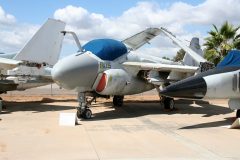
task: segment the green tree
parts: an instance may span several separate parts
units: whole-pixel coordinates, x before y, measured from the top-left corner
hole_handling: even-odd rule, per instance
[[[240,27],[240,26],[236,27],[235,27],[231,24],[229,24],[226,20],[220,28],[217,28],[216,25],[213,24],[213,28],[209,33],[208,31],[209,37],[205,38],[205,41],[204,46],[206,46],[204,57],[209,61],[214,63],[215,65],[219,63],[227,54],[229,50],[236,49],[240,49],[240,34],[237,34],[237,31]]]
[[[180,49],[177,53],[175,57],[173,59],[174,62],[178,62],[183,60],[184,57],[186,52],[182,49]]]

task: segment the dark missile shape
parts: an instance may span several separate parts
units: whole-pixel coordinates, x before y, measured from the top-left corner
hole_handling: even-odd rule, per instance
[[[207,85],[204,79],[200,76],[194,76],[181,81],[175,83],[167,87],[161,91],[161,94],[166,96],[169,97],[185,98],[192,99],[201,99],[205,96],[207,89]]]
[[[230,77],[234,77],[235,72],[240,69],[239,60],[240,62],[240,51],[236,50],[231,50],[228,54],[223,61],[218,64],[216,68],[200,73],[199,74],[180,81],[172,84],[168,86],[160,92],[163,95],[169,97],[184,98],[193,99],[214,98],[232,98],[228,95],[231,91],[227,92],[228,94],[225,93],[223,88],[221,87],[226,85],[227,84],[232,84],[234,80]],[[216,91],[221,91],[220,94],[216,94]],[[220,77],[221,81],[217,81]],[[231,90],[228,86],[227,90]],[[234,93],[230,96],[234,97]]]

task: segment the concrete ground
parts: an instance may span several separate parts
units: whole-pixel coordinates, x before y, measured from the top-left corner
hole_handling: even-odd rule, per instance
[[[94,114],[94,118],[87,121],[83,120],[79,121],[79,125],[72,127],[64,127],[58,125],[59,117],[59,112],[75,112],[75,107],[77,103],[74,95],[57,95],[53,96],[43,95],[39,96],[35,95],[17,95],[9,94],[2,97],[6,100],[5,104],[7,107],[0,116],[0,160],[51,160],[55,159],[60,160],[103,160],[142,159],[146,160],[151,159],[225,159],[240,159],[240,155],[238,143],[240,142],[240,132],[236,129],[228,129],[226,126],[231,124],[234,119],[235,113],[228,109],[226,101],[199,102],[192,104],[189,102],[178,100],[176,101],[178,110],[169,112],[163,109],[158,102],[156,95],[147,95],[127,96],[125,105],[120,108],[113,108],[110,100],[101,100],[92,106],[92,110]]]

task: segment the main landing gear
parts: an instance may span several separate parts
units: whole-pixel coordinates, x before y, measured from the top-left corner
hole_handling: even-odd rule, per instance
[[[175,106],[174,99],[169,97],[162,96],[160,93],[160,91],[159,86],[155,85],[155,87],[158,93],[160,100],[161,104],[163,104],[164,108],[164,109],[168,110],[172,110],[176,109]]]
[[[113,105],[117,107],[121,107],[123,104],[123,102],[124,96],[114,96],[113,99]]]
[[[90,100],[89,101],[86,97],[86,93],[78,93],[78,98],[79,106],[77,108],[77,114],[76,114],[79,119],[81,118],[88,119],[92,118],[92,112],[89,107],[90,107],[91,103],[95,100],[95,97],[94,97]]]
[[[164,106],[164,109],[168,110],[172,110],[176,109],[175,106],[174,99],[169,97],[162,97],[162,102]]]

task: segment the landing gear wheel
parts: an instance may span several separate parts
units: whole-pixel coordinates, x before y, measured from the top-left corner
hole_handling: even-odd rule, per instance
[[[82,113],[80,109],[77,109],[76,115],[78,119],[84,118],[82,116]]]
[[[114,96],[113,99],[113,105],[117,107],[121,107],[123,104],[123,102],[124,96]]]
[[[91,119],[92,115],[92,111],[88,108],[86,109],[77,109],[77,113],[76,114],[78,119],[84,118],[85,119]]]
[[[236,113],[236,118],[240,118],[240,109],[238,109]]]
[[[92,117],[92,111],[90,109],[86,109],[83,113],[82,115],[84,119],[91,119]]]
[[[164,105],[164,109],[170,110],[174,110],[175,109],[175,105],[174,100],[173,98],[166,97],[166,99],[165,97],[163,101]]]

